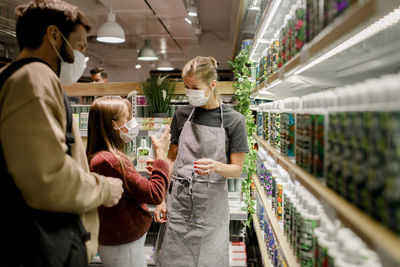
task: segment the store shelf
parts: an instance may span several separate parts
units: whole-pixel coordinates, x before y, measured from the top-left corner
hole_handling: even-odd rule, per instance
[[[258,144],[265,149],[265,151],[285,169],[287,170],[291,177],[299,182],[321,202],[330,218],[338,218],[342,223],[353,231],[361,238],[374,250],[380,255],[381,259],[385,266],[400,266],[400,236],[396,234],[383,225],[372,218],[368,215],[357,208],[332,190],[325,186],[315,177],[308,173],[292,162],[285,156],[282,155],[260,137],[253,135]],[[256,178],[255,183],[257,188],[258,177]]]
[[[248,216],[247,218],[247,212],[245,211],[232,211],[231,209],[230,214],[230,220],[235,221],[243,221],[247,220]]]
[[[271,267],[266,245],[261,232],[260,225],[258,218],[256,214],[254,214],[252,215],[254,230],[256,234],[260,252],[261,254],[263,265],[265,267]]]
[[[400,53],[397,48],[400,42],[400,38],[396,37],[392,40],[381,43],[369,40],[370,37],[362,41],[350,40],[355,35],[390,12],[399,7],[398,1],[392,0],[383,1],[377,0],[368,0],[364,1],[358,1],[350,6],[346,12],[337,18],[314,38],[310,43],[304,45],[301,51],[281,68],[258,86],[252,94],[260,95],[266,91],[281,98],[292,96],[299,96],[328,88],[337,87],[362,80],[371,75],[380,75],[378,69],[390,68],[389,72],[395,70],[400,58]],[[258,60],[269,43],[271,36],[264,37],[267,42],[258,44],[261,48],[252,47],[260,52],[253,51],[253,60]],[[387,37],[385,31],[378,32],[378,39],[383,40]],[[366,75],[361,75],[364,70],[371,71]],[[366,64],[366,55],[368,55],[368,64]],[[333,52],[335,49],[340,52]],[[337,49],[340,45],[342,49]]]
[[[100,96],[113,95],[126,96],[132,91],[137,91],[139,95],[143,95],[140,82],[111,82],[107,83],[77,83],[63,87],[65,91],[68,96]],[[233,82],[229,81],[223,81],[221,82],[217,82],[217,88],[218,94],[223,95],[234,95],[235,89],[233,86]],[[185,90],[183,82],[176,82],[176,88],[173,94],[180,95],[185,95]]]
[[[289,267],[297,267],[301,266],[296,262],[296,259],[283,233],[283,231],[279,225],[275,215],[270,205],[267,200],[267,197],[263,188],[262,187],[258,177],[254,175],[253,178],[253,182],[259,195],[263,205],[264,209],[269,221],[277,241],[281,249]]]

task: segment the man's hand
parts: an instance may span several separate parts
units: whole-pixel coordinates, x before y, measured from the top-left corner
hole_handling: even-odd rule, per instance
[[[118,203],[122,196],[123,191],[123,185],[122,180],[117,178],[107,177],[109,185],[111,186],[111,191],[109,200],[104,203],[103,202],[103,206],[108,207],[112,207],[116,205]]]

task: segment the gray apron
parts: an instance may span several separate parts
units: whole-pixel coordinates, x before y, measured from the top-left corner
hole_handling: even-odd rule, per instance
[[[203,158],[209,158],[226,164],[225,135],[225,130],[223,126],[223,112],[221,104],[220,108],[221,116],[221,127],[213,127],[195,124],[191,121],[195,108],[193,109],[185,123],[179,139],[178,152],[173,171],[169,192],[166,199],[167,207],[167,222],[161,225],[155,251],[156,255],[155,261],[157,266],[174,267],[208,267],[212,266],[223,267],[229,265],[229,211],[227,179],[215,173],[209,175],[201,176],[194,172],[194,161]]]

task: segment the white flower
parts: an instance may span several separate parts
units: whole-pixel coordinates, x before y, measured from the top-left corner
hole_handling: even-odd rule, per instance
[[[166,90],[162,90],[162,94],[164,101],[166,99],[167,95],[167,94]]]

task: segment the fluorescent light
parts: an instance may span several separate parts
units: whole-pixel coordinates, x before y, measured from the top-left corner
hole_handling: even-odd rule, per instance
[[[141,64],[136,64],[135,68],[138,69],[142,68],[141,67]]]
[[[270,89],[282,83],[282,80],[279,80],[275,81],[268,85],[259,91],[262,92],[266,92]]]
[[[247,8],[249,10],[256,11],[260,10],[260,7],[255,6],[252,6]]]
[[[280,5],[282,0],[275,0],[273,6],[272,5],[271,11],[268,15],[267,21],[263,26],[261,31],[261,35],[265,35],[264,34],[267,28],[269,28],[270,24],[272,20],[275,16],[275,14],[278,9],[279,5]]]
[[[190,24],[191,24],[193,23],[189,20],[191,19],[188,19],[186,16],[185,19],[185,21]]]
[[[379,20],[345,41],[326,53],[317,58],[294,73],[296,75],[301,73],[324,61],[341,52],[361,42],[393,25],[400,21],[400,7],[391,12],[387,15]]]

